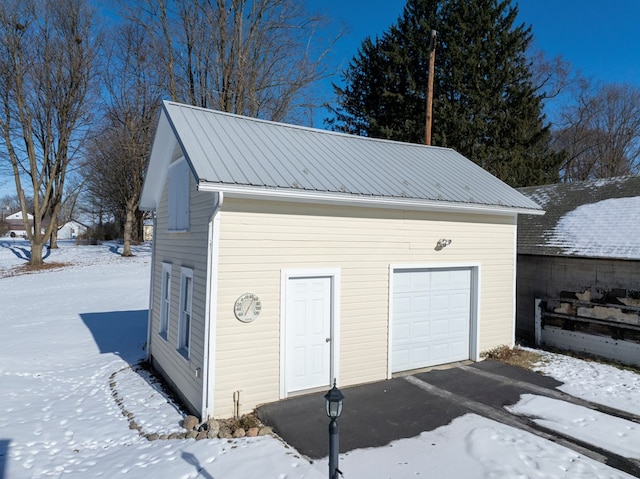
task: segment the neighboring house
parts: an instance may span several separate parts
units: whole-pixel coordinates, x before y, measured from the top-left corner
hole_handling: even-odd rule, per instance
[[[18,211],[5,217],[5,221],[9,224],[9,228],[5,236],[24,238],[26,238],[27,234],[24,225],[22,211]],[[27,216],[29,224],[33,229],[33,215],[28,213]],[[41,230],[44,233],[44,229],[49,225],[48,220],[44,220]]]
[[[23,220],[23,216],[21,211],[5,216],[5,220],[8,226],[8,232],[4,235],[15,238],[17,237],[21,238],[26,237],[26,232]],[[33,221],[33,216],[30,214],[28,214],[28,219],[31,225]]]
[[[560,318],[569,313],[595,318],[600,321],[624,321],[637,316],[632,307],[627,308],[640,293],[640,176],[623,177],[519,189],[522,193],[543,207],[547,213],[543,216],[521,216],[518,229],[517,310],[517,335],[524,340],[533,341],[535,334],[535,297],[547,303],[550,312]],[[596,325],[584,323],[586,329],[594,330]],[[600,326],[607,326],[609,331],[616,328],[604,322]],[[580,340],[593,342],[593,337]],[[565,331],[573,323],[565,324]]]
[[[372,139],[246,118],[165,101],[157,129],[141,201],[141,209],[155,212],[148,351],[153,367],[167,379],[191,410],[203,417],[227,417],[297,393],[328,389],[335,377],[340,387],[390,378],[396,373],[463,360],[479,361],[481,351],[514,342],[516,229],[518,213],[541,214],[539,206],[451,149]]]
[[[5,236],[25,238],[27,236],[24,225],[22,212],[20,211],[4,217],[9,226],[9,229]],[[75,239],[77,236],[86,232],[87,227],[76,221],[72,220],[64,224],[58,231],[58,239]],[[41,230],[44,234],[45,229],[49,226],[49,219],[45,218],[42,225]],[[33,228],[33,215],[28,213],[28,218],[30,226]]]
[[[57,238],[61,240],[71,239],[75,239],[79,236],[84,234],[87,230],[86,226],[74,220],[70,220],[58,229]]]

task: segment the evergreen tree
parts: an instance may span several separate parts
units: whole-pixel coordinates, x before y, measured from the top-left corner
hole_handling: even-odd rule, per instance
[[[549,148],[550,132],[542,114],[542,102],[531,81],[532,73],[525,53],[532,37],[530,26],[514,26],[518,7],[512,7],[509,0],[408,0],[400,19],[378,38],[364,40],[357,54],[343,74],[344,88],[335,87],[339,105],[329,123],[336,129],[360,135],[419,143],[424,143],[429,52],[431,29],[438,32],[434,89],[432,144],[454,148],[512,186],[523,186],[556,181],[560,157]]]

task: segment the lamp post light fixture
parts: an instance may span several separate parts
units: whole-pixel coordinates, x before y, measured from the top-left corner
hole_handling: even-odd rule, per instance
[[[331,420],[329,424],[329,479],[338,479],[338,475],[343,473],[338,469],[339,455],[339,427],[337,421],[342,412],[344,395],[336,386],[336,381],[334,377],[334,383],[332,388],[324,395],[325,401],[326,414]]]

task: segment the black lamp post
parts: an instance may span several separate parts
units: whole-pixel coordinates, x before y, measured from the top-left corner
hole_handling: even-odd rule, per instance
[[[326,414],[331,420],[329,426],[329,479],[338,479],[338,474],[342,474],[338,468],[339,454],[339,427],[336,419],[341,415],[344,396],[336,386],[336,381],[334,377],[334,386],[324,395],[325,401]]]

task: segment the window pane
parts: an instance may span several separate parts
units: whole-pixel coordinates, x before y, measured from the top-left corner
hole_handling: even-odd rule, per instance
[[[183,268],[181,282],[180,320],[179,329],[178,348],[180,352],[188,358],[189,354],[191,321],[192,313],[193,275],[192,270]]]
[[[189,349],[190,323],[191,318],[190,314],[186,313],[185,313],[185,326],[184,347]]]
[[[160,313],[160,321],[159,332],[165,340],[168,327],[169,314],[170,310],[170,290],[171,276],[170,265],[163,263],[161,292]]]

